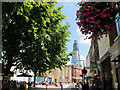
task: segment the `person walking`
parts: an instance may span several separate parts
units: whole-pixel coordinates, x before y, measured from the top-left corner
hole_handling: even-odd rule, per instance
[[[82,90],[89,90],[89,83],[87,81],[86,83],[84,82],[82,83],[81,81],[80,83],[82,87]]]
[[[89,85],[88,80],[85,85],[86,86],[86,90],[89,90]]]
[[[86,86],[84,82],[82,83],[81,81],[80,83],[82,87],[82,90],[86,90]]]

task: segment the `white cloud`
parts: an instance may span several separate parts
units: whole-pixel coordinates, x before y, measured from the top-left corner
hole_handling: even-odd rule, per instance
[[[82,36],[84,37],[80,38],[79,43],[82,44],[90,44],[91,40],[89,39],[83,40],[87,37],[86,36]]]
[[[85,59],[81,54],[80,56],[80,60],[84,60]]]
[[[86,37],[86,35],[83,35],[79,28],[76,30],[76,31],[81,38],[80,39],[78,42],[81,44],[90,44],[91,43],[91,39],[85,39]],[[88,37],[90,36],[89,34]]]
[[[79,26],[78,29],[75,31],[79,34],[77,35],[82,35],[82,33],[80,31]]]

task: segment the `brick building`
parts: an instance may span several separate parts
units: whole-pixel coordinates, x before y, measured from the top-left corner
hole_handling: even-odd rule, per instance
[[[71,68],[72,76],[72,82],[75,83],[80,82],[78,81],[82,80],[82,75],[81,77],[82,73],[82,70],[80,65],[70,64],[72,65],[69,65],[67,66]]]

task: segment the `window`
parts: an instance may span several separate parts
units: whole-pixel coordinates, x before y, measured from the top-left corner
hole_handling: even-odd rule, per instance
[[[120,17],[119,12],[116,16],[116,21],[115,19],[117,31],[117,35],[120,35]]]
[[[61,79],[61,76],[58,78]]]
[[[81,71],[80,69],[80,73],[83,73]]]
[[[76,77],[76,73],[74,73],[74,77]]]
[[[74,69],[74,72],[76,72],[76,69]]]

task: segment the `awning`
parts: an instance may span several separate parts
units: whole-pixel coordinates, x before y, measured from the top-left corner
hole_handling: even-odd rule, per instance
[[[32,77],[32,75],[30,75],[24,73],[22,74],[16,76],[18,77]]]

